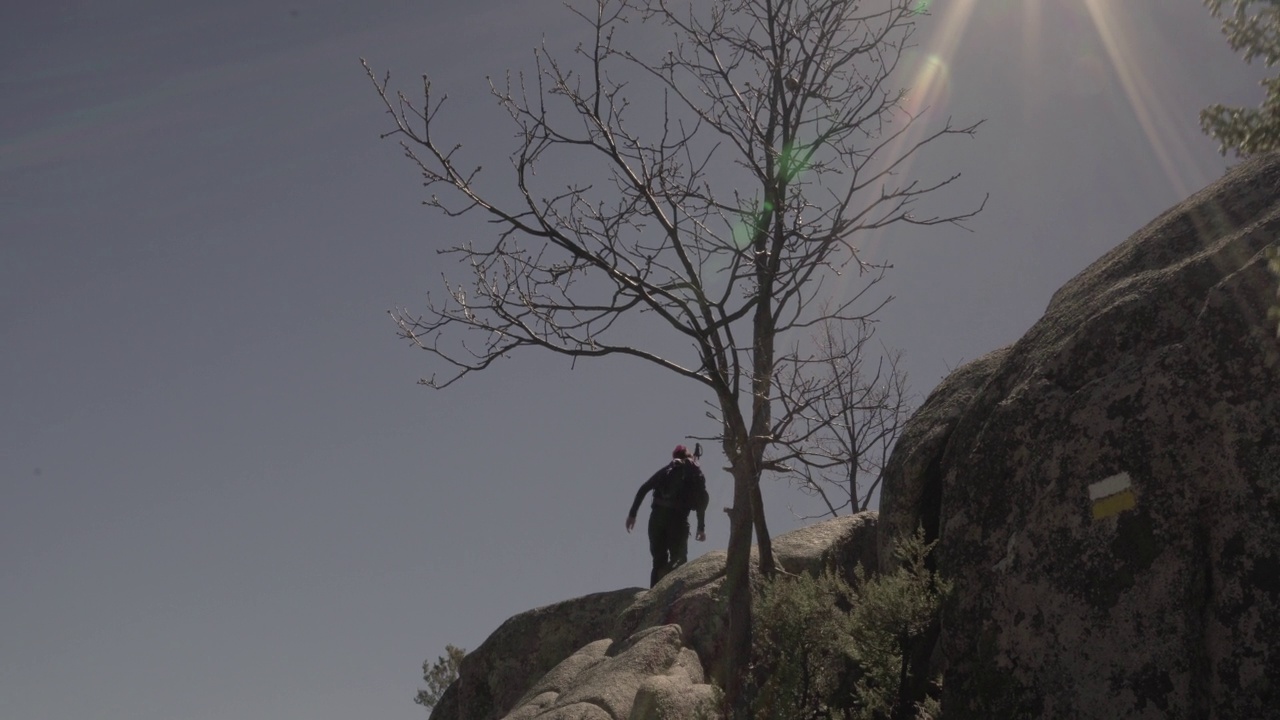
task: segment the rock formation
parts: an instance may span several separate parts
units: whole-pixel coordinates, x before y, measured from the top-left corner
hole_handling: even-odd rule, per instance
[[[464,657],[459,669],[459,679],[447,689],[432,712],[431,720],[491,720],[502,716],[544,674],[593,641],[609,635],[617,615],[645,591],[640,588],[629,588],[612,592],[593,594],[524,612],[507,620],[478,647]]]
[[[450,686],[430,716],[431,720],[675,720],[719,717],[719,695],[707,681],[708,671],[723,659],[724,615],[720,599],[726,555],[714,550],[675,570],[649,591],[636,588],[592,595],[532,610],[509,619],[462,662],[458,680]],[[876,513],[864,513],[823,522],[774,538],[775,562],[788,571],[817,573],[830,567],[851,578],[856,563],[871,567],[876,563]]]
[[[1055,293],[1044,315],[1020,341],[959,369],[938,388],[910,422],[887,468],[881,503],[881,542],[920,523],[939,540],[938,567],[956,586],[944,616],[941,649],[946,666],[943,703],[945,718],[1259,718],[1280,716],[1280,368],[1276,338],[1264,312],[1275,291],[1260,251],[1280,235],[1280,155],[1249,162],[1167,212],[1099,260]]]
[[[586,646],[557,666],[534,685],[505,717],[510,720],[660,720],[716,716],[718,710],[718,694],[707,681],[697,653],[683,645],[681,628],[675,624],[645,628],[621,642],[603,639]]]

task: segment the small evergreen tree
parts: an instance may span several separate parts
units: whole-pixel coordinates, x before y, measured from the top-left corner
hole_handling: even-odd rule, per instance
[[[852,606],[853,590],[841,579],[829,571],[816,578],[806,574],[795,577],[780,574],[765,580],[758,589],[755,601],[755,620],[758,631],[753,637],[753,692],[752,717],[763,720],[789,720],[793,718],[838,718],[837,709],[846,702],[850,686],[851,628],[849,610]]]
[[[917,703],[928,703],[929,697],[917,697],[923,679],[915,676],[913,661],[921,641],[930,635],[929,630],[939,619],[942,603],[953,587],[951,583],[940,578],[927,564],[928,557],[936,543],[926,543],[922,528],[912,535],[899,540],[894,552],[899,568],[869,579],[861,566],[855,569],[856,586],[855,603],[851,616],[853,659],[863,672],[854,689],[861,708],[858,718],[916,718],[920,712]]]
[[[423,674],[427,687],[419,690],[413,702],[425,707],[429,713],[440,700],[447,688],[458,678],[459,667],[467,651],[451,645],[446,645],[446,655],[438,657],[434,664],[430,661],[423,661]]]
[[[1212,105],[1201,112],[1201,125],[1206,133],[1220,142],[1220,151],[1225,155],[1229,149],[1243,156],[1280,149],[1280,76],[1263,79],[1264,99],[1258,108],[1227,107],[1220,104]],[[1223,30],[1232,49],[1243,52],[1247,64],[1259,57],[1269,69],[1280,63],[1280,0],[1230,0],[1230,11],[1223,10],[1224,0],[1204,0],[1215,17],[1223,19]]]
[[[1220,142],[1220,151],[1225,155],[1229,149],[1243,156],[1280,149],[1280,76],[1263,79],[1264,98],[1259,108],[1234,108],[1216,104],[1204,109],[1200,117],[1202,127],[1206,133]],[[1214,17],[1223,18],[1223,30],[1231,47],[1238,51],[1243,50],[1245,62],[1250,63],[1256,58],[1261,58],[1267,68],[1274,68],[1280,61],[1280,0],[1231,0],[1231,12],[1224,12],[1222,0],[1204,0]],[[1280,278],[1280,251],[1274,244],[1266,250],[1271,272]],[[1277,287],[1277,303],[1269,309],[1268,318],[1277,322],[1277,336],[1280,337],[1280,287]]]
[[[764,580],[756,590],[755,607],[758,632],[754,635],[752,666],[752,717],[765,720],[926,720],[938,717],[937,681],[923,683],[912,663],[923,643],[930,642],[930,628],[937,624],[942,602],[952,587],[929,568],[926,561],[935,544],[925,542],[922,529],[899,542],[894,554],[901,565],[893,571],[870,577],[860,565],[856,570],[854,587],[830,571],[818,577],[781,575]]]

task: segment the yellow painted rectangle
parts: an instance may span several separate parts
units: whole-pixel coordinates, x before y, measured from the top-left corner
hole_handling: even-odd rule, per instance
[[[1092,514],[1094,519],[1103,519],[1134,508],[1136,504],[1136,500],[1132,491],[1128,490],[1094,501]]]

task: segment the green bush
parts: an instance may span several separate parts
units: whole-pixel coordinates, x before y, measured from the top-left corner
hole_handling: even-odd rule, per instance
[[[756,593],[753,653],[752,717],[767,720],[907,720],[939,717],[937,680],[921,677],[936,631],[941,604],[951,587],[928,567],[926,560],[933,547],[919,531],[899,542],[894,553],[900,564],[894,571],[870,577],[860,565],[856,570],[853,588],[830,570],[817,577],[779,575],[763,582]]]
[[[920,714],[917,706],[931,697],[920,689],[928,686],[929,678],[918,677],[924,670],[916,656],[926,655],[933,649],[922,644],[932,645],[943,599],[950,593],[951,584],[941,579],[928,567],[927,558],[936,543],[926,543],[922,528],[911,536],[901,539],[893,552],[900,565],[894,571],[868,579],[863,568],[856,568],[857,601],[851,615],[853,639],[853,659],[863,672],[856,685],[855,694],[862,711],[855,717],[866,718],[912,718]],[[936,700],[936,680],[932,697]]]
[[[852,626],[848,609],[852,607],[853,592],[843,580],[829,572],[815,578],[806,574],[796,577],[778,575],[763,583],[754,599],[753,676],[754,684],[752,717],[762,720],[838,717],[829,711],[841,704],[849,689]]]
[[[446,648],[446,655],[438,657],[434,664],[430,661],[423,661],[423,674],[427,687],[419,690],[414,700],[415,703],[424,706],[429,713],[440,700],[448,686],[458,678],[459,667],[466,653],[464,649],[448,644]]]

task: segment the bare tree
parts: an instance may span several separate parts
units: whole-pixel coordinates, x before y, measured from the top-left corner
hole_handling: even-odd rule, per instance
[[[749,557],[754,525],[763,572],[772,572],[772,558],[759,487],[768,449],[786,431],[774,419],[781,348],[823,323],[852,322],[866,315],[852,298],[834,298],[839,275],[874,270],[852,242],[859,234],[892,226],[929,226],[963,221],[982,208],[938,215],[920,211],[921,201],[958,179],[958,174],[925,181],[903,177],[907,162],[935,140],[974,133],[978,123],[913,131],[920,115],[907,111],[904,92],[893,83],[918,19],[917,0],[700,0],[599,0],[588,10],[570,9],[587,24],[588,39],[565,61],[540,48],[534,72],[490,85],[517,130],[506,195],[482,188],[480,168],[466,163],[457,144],[438,137],[435,122],[444,100],[425,77],[421,101],[412,101],[370,72],[406,154],[420,169],[430,194],[426,203],[451,217],[476,214],[493,224],[492,234],[442,251],[461,258],[468,278],[450,281],[421,314],[393,311],[402,335],[435,357],[444,372],[423,381],[440,389],[521,349],[536,348],[577,358],[621,355],[652,363],[705,389],[720,425],[718,436],[734,479],[726,576],[729,631],[724,661],[715,675],[741,713],[744,671],[751,647]],[[671,41],[650,55],[653,42],[627,42],[627,34],[657,26]]]
[[[823,515],[838,516],[842,511],[855,512],[867,510],[880,484],[882,469],[911,410],[905,371],[900,367],[901,352],[871,346],[876,326],[871,321],[865,320],[850,323],[822,322],[807,354],[800,344],[780,362],[777,435],[781,439],[770,450],[767,462],[806,494],[819,498],[827,509]]]

